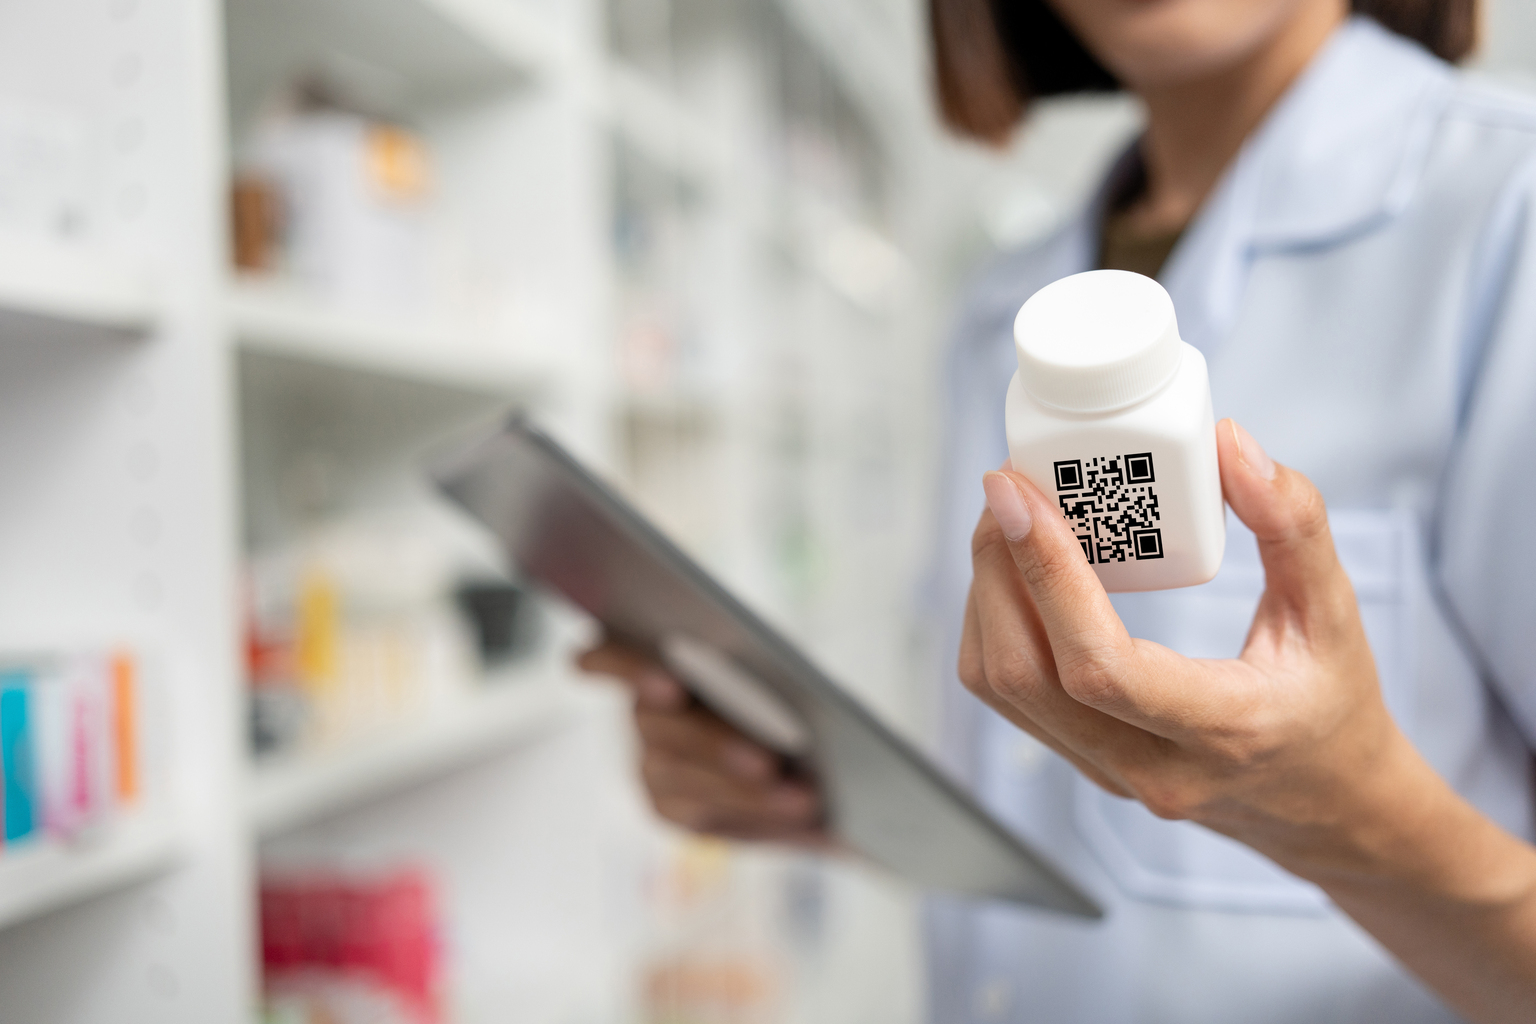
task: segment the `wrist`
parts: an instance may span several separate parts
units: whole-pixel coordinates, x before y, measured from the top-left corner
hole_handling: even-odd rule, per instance
[[[1423,758],[1404,735],[1394,728],[1377,756],[1364,765],[1361,776],[1339,790],[1339,801],[1329,818],[1332,825],[1317,832],[1312,842],[1300,843],[1274,857],[1281,866],[1325,889],[1338,902],[1347,903],[1360,896],[1396,889],[1417,899],[1433,899],[1468,907],[1496,908],[1520,902],[1536,891],[1536,856],[1455,792]]]

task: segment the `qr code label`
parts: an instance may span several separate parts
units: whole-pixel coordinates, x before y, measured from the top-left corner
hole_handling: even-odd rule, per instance
[[[1143,453],[1054,462],[1054,470],[1058,501],[1090,564],[1163,558],[1158,497],[1154,489],[1155,475],[1152,454]]]

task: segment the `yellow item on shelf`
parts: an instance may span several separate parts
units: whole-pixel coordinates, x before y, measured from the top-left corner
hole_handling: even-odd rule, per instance
[[[333,687],[337,681],[340,613],[337,589],[328,574],[312,568],[305,572],[300,583],[297,606],[296,641],[296,673],[302,685],[318,698]]]
[[[428,162],[425,148],[419,139],[410,133],[397,127],[385,125],[373,125],[368,130],[365,143],[367,177],[383,199],[399,202],[408,202],[421,199],[426,193],[428,181]]]

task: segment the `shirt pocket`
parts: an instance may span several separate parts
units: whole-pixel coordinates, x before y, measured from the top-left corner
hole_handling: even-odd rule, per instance
[[[1195,824],[1159,819],[1136,802],[1109,795],[1080,776],[1074,783],[1075,818],[1085,841],[1128,895],[1174,905],[1254,912],[1315,914],[1323,912],[1328,900],[1318,888],[1289,874],[1245,846]],[[1330,524],[1339,558],[1352,581],[1388,705],[1401,726],[1412,735],[1410,683],[1402,590],[1413,534],[1410,516],[1399,511],[1343,510],[1330,513]],[[1240,652],[1263,588],[1263,572],[1252,533],[1229,515],[1227,552],[1220,574],[1208,584],[1176,591],[1114,596],[1114,602],[1132,635],[1153,640],[1192,657],[1233,657]]]

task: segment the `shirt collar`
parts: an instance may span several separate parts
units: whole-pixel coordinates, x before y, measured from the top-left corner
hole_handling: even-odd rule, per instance
[[[1368,231],[1405,208],[1424,169],[1434,126],[1452,91],[1455,72],[1418,46],[1356,15],[1338,29],[1244,147],[1230,174],[1233,179],[1247,178],[1252,202],[1249,240],[1254,252],[1329,244]]]
[[[1354,17],[1340,27],[1250,138],[1175,249],[1161,277],[1178,307],[1181,336],[1211,358],[1227,343],[1237,323],[1247,277],[1255,255],[1324,248],[1371,231],[1401,212],[1411,199],[1427,161],[1434,128],[1454,89],[1454,71],[1425,51],[1364,18]]]
[[[1452,93],[1456,73],[1422,48],[1357,15],[1342,24],[1250,138],[1173,252],[1160,278],[1174,297],[1183,338],[1210,355],[1228,335],[1236,318],[1249,263],[1257,253],[1324,247],[1370,231],[1401,211],[1410,200],[1426,162],[1434,126]],[[1086,209],[1042,245],[1004,258],[983,278],[971,311],[972,337],[1001,339],[1028,291],[1020,292],[1021,280],[1034,286],[1092,267],[1107,201],[1137,168],[1140,148],[1134,143],[1121,154]]]

